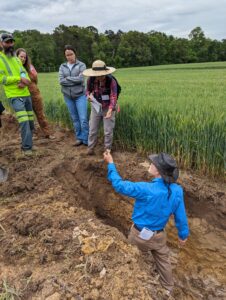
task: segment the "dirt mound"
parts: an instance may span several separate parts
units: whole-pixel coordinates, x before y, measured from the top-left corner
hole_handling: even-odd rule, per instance
[[[163,291],[158,281],[158,277],[151,257],[141,255],[137,248],[127,244],[126,236],[131,223],[130,218],[134,201],[115,193],[106,178],[107,170],[102,158],[100,145],[97,156],[85,157],[86,147],[73,148],[73,136],[71,132],[56,128],[56,140],[52,141],[35,137],[34,142],[38,149],[34,156],[28,158],[21,155],[16,123],[6,117],[3,121],[4,127],[1,132],[0,151],[0,163],[10,169],[8,182],[0,185],[0,278],[1,282],[0,295],[12,293],[18,299],[57,300],[64,299],[100,299],[107,300],[136,299],[164,299]],[[185,190],[191,234],[187,247],[182,250],[178,250],[176,231],[171,221],[167,229],[170,238],[171,258],[174,269],[176,284],[174,299],[224,299],[226,295],[225,255],[226,251],[225,238],[225,191],[222,185],[184,172],[180,178]],[[144,164],[144,158],[136,154],[116,152],[114,158],[122,176],[131,180],[149,180]]]

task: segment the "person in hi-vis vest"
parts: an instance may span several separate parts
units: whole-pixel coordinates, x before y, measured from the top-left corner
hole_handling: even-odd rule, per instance
[[[28,75],[21,62],[14,54],[14,39],[12,35],[7,33],[2,33],[0,39],[1,46],[0,57],[0,84],[3,84],[4,90],[10,104],[14,110],[18,121],[20,126],[22,142],[21,148],[23,152],[27,155],[32,154],[32,134],[34,127],[34,118],[30,93],[27,86],[31,83]]]

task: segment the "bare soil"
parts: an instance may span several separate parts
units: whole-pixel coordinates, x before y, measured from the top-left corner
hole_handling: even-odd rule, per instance
[[[34,138],[34,144],[37,148],[36,154],[31,157],[25,157],[20,150],[20,141],[17,124],[12,117],[4,116],[3,121],[4,126],[0,132],[0,165],[9,168],[8,182],[0,183],[0,299],[4,299],[3,294],[14,294],[15,299],[54,300],[83,300],[87,299],[118,300],[165,299],[164,292],[159,283],[152,257],[141,254],[136,247],[129,245],[126,237],[131,224],[130,219],[134,200],[116,194],[106,178],[107,167],[102,158],[102,146],[98,144],[96,156],[86,157],[86,146],[73,147],[74,140],[73,133],[55,126],[56,140],[43,139],[38,131]],[[184,188],[191,235],[185,249],[177,248],[177,234],[172,219],[167,227],[167,231],[175,279],[174,299],[226,299],[226,193],[224,181],[217,182],[199,175],[181,171],[180,182]],[[125,178],[133,181],[150,180],[145,165],[145,158],[136,153],[128,153],[115,151],[113,155],[120,174]]]

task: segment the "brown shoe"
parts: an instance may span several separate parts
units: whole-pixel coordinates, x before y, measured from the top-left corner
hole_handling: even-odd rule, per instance
[[[89,148],[87,152],[87,155],[94,155],[95,153],[93,149],[91,148]]]
[[[84,143],[80,140],[78,140],[72,145],[76,147],[77,147],[83,144]]]

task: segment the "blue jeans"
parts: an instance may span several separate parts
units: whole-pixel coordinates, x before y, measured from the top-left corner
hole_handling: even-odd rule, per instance
[[[63,96],[66,103],[68,109],[73,123],[76,140],[78,140],[84,142],[82,143],[87,145],[88,143],[88,136],[89,130],[87,112],[87,100],[85,95],[82,95],[74,100],[67,97],[68,96]]]
[[[28,97],[24,97],[10,98],[9,100],[12,107],[15,111],[17,119],[19,123],[20,127],[22,142],[22,150],[26,151],[27,150],[31,150],[32,148],[32,132],[34,128],[34,117],[32,108],[32,104],[30,96]]]

